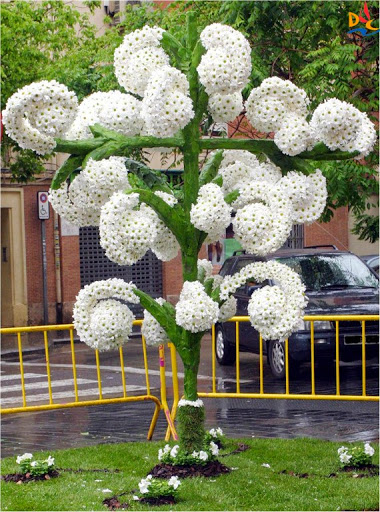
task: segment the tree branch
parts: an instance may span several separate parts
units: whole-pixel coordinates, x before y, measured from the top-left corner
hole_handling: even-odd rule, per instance
[[[152,208],[176,238],[181,247],[184,246],[186,239],[186,224],[183,217],[183,211],[181,206],[177,204],[172,207],[167,204],[164,200],[149,189],[134,188],[124,192],[127,194],[135,193],[139,194],[140,200]]]

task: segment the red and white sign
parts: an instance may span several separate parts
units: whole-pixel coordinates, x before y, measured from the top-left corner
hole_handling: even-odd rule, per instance
[[[47,220],[50,218],[50,214],[48,198],[48,192],[42,191],[43,192],[38,192],[38,218],[41,220]]]

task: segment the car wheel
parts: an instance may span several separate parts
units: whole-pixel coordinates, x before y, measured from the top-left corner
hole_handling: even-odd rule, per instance
[[[272,374],[277,379],[285,380],[285,343],[277,340],[273,340],[269,342],[267,349],[268,360]],[[295,375],[299,368],[299,363],[295,361],[289,356],[288,365],[289,363],[289,375]]]
[[[277,340],[270,340],[268,348],[268,359],[271,371],[274,377],[278,379],[285,379],[285,348],[284,343]]]
[[[216,331],[215,344],[215,348],[216,358],[219,364],[224,365],[230,365],[234,363],[236,358],[236,353],[234,347],[227,341],[223,330],[221,327],[217,327]]]

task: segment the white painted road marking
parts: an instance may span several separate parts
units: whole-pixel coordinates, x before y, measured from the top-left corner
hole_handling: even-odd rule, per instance
[[[15,380],[21,380],[21,378],[20,374],[12,374],[14,375],[9,375],[1,376],[0,379],[1,383],[2,381]],[[43,377],[47,378],[47,375],[45,374],[25,373],[24,376],[25,379],[35,378],[39,378]]]
[[[52,387],[60,387],[69,386],[73,387],[74,383],[73,379],[65,379],[61,380],[51,380]],[[41,382],[27,383],[25,385],[25,391],[28,392],[28,390],[36,389],[40,389],[48,386],[47,380]],[[16,391],[21,391],[21,386],[19,383],[18,385],[2,386],[1,389],[2,394],[9,392]],[[97,382],[96,380],[82,379],[77,379],[77,384],[92,384]]]
[[[78,390],[78,393],[80,400],[89,399],[97,400],[99,396],[99,392],[98,388],[90,388],[92,389]],[[27,405],[31,402],[49,402],[49,394],[37,394],[28,396],[26,398]],[[57,403],[56,400],[61,399],[70,398],[70,401],[74,401],[74,397],[73,392],[61,391],[63,392],[53,392],[53,403]],[[123,390],[123,386],[116,386],[112,387],[108,387],[102,388],[102,395],[118,393],[121,395],[116,398],[122,397]],[[22,403],[22,399],[19,397],[9,397],[1,400],[2,405],[11,403],[14,408],[18,406],[17,402]],[[131,385],[127,387],[127,393],[136,391],[144,393],[140,394],[146,394],[146,387]],[[93,399],[92,395],[97,395]],[[155,387],[150,389],[156,389]]]

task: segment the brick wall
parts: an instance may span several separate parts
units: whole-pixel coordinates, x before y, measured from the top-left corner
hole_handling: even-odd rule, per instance
[[[24,187],[25,240],[26,252],[27,280],[28,314],[28,321],[30,325],[42,325],[44,316],[43,311],[43,281],[42,258],[41,235],[41,220],[38,219],[37,200],[37,191],[48,191],[49,185],[33,184]],[[50,219],[45,221],[46,233],[47,271],[48,305],[48,315],[49,323],[55,323],[55,300],[56,296],[54,252],[53,212],[50,206]]]
[[[163,276],[162,274],[163,284],[163,297],[167,300],[173,304],[177,303],[183,284],[182,275],[182,264],[180,252],[176,258],[168,262],[164,262],[162,268]],[[206,247],[207,246],[203,245],[199,253],[199,259],[207,258]]]
[[[65,323],[72,323],[72,311],[76,296],[81,288],[80,279],[80,264],[79,241],[79,236],[65,236],[61,238],[61,260],[62,282],[63,321]]]
[[[341,250],[348,250],[349,241],[348,222],[348,207],[342,207],[335,211],[333,219],[328,223],[323,223],[315,222],[308,226],[305,225],[304,232],[304,246],[316,245],[332,244]]]

